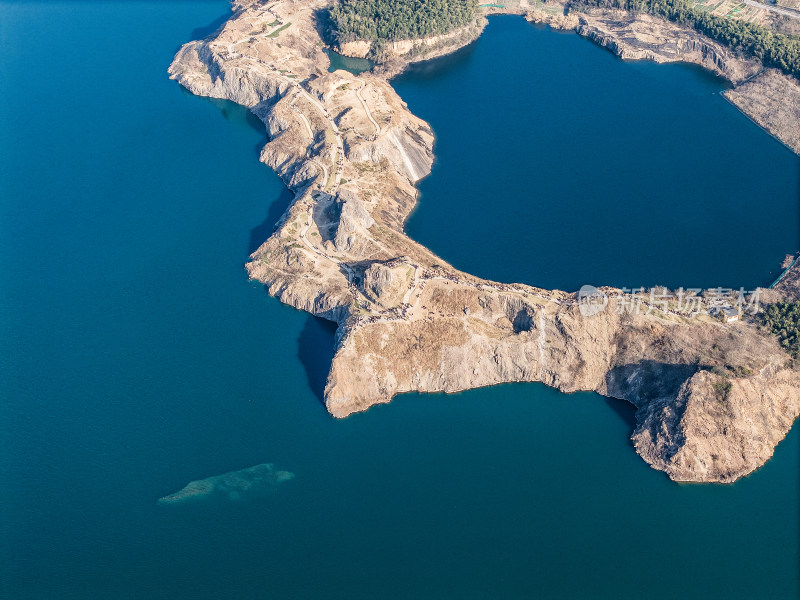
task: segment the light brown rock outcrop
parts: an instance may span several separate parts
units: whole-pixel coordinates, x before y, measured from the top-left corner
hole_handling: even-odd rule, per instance
[[[573,30],[626,60],[648,60],[660,63],[685,62],[699,65],[731,82],[735,87],[723,94],[755,122],[800,155],[800,81],[775,69],[765,69],[759,61],[744,56],[700,34],[687,26],[682,26],[645,14],[634,14],[619,10],[596,10],[586,13],[567,12],[565,5],[549,2],[545,8],[531,8],[525,15],[530,22],[543,23],[557,29]]]
[[[789,146],[795,153],[800,154],[800,82],[792,77],[785,75],[775,69],[769,69],[748,81],[725,93],[726,97],[759,125]]]
[[[333,415],[341,418],[407,391],[448,392],[512,381],[540,381],[566,392],[590,390],[628,400],[637,407],[636,449],[647,462],[678,480],[730,482],[764,464],[800,412],[800,373],[775,341],[748,319],[728,326],[705,315],[692,316],[673,304],[657,304],[645,293],[635,299],[640,311],[619,290],[603,288],[592,298],[604,300],[590,311],[578,294],[488,281],[460,272],[405,235],[402,226],[416,203],[415,182],[431,172],[433,137],[430,127],[411,113],[383,76],[330,72],[314,16],[325,1],[287,0],[265,4],[242,1],[227,24],[212,37],[183,46],[169,70],[172,77],[194,93],[233,100],[250,108],[264,122],[270,139],[261,156],[296,194],[272,236],[250,257],[249,276],[264,283],[270,294],[295,307],[338,322],[337,347],[325,392],[325,404]],[[692,45],[676,45],[675,61],[690,55],[733,73],[719,55]]]

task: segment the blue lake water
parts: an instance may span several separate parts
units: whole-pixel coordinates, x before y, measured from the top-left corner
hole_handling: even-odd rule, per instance
[[[119,2],[0,3],[0,575],[0,598],[41,599],[577,597],[594,598],[797,598],[800,439],[796,427],[761,471],[730,487],[676,485],[643,463],[630,446],[632,409],[590,393],[564,395],[539,385],[506,385],[454,395],[409,395],[340,422],[329,418],[319,399],[333,348],[331,326],[280,304],[245,278],[245,257],[267,236],[289,199],[276,175],[256,160],[264,138],[263,128],[238,107],[191,96],[166,78],[166,67],[179,44],[207,33],[227,12],[227,2]],[[569,60],[553,85],[589,76],[602,63],[615,87],[601,96],[653,85],[719,103],[718,83],[684,67],[627,66],[579,39],[499,18],[472,49],[439,67],[435,79],[418,72],[398,83],[409,101],[438,131],[441,160],[423,188],[423,203],[409,225],[413,233],[454,263],[495,277],[568,287],[576,272],[570,257],[547,250],[556,268],[536,279],[537,246],[519,239],[526,260],[499,262],[490,274],[491,258],[459,253],[459,240],[442,233],[440,246],[419,228],[438,202],[453,202],[433,187],[446,173],[448,111],[458,109],[456,81],[443,91],[438,78],[493,76],[480,52],[502,50],[522,70],[529,46],[555,60],[568,47]],[[155,502],[188,482],[268,461],[297,474],[270,498],[247,503],[163,507]],[[756,214],[746,216],[767,270],[792,241],[778,233],[796,209],[780,192],[798,176],[789,166],[773,183],[779,214],[766,236]],[[734,111],[723,108],[719,127],[747,137],[746,158],[786,166],[794,159]],[[600,261],[591,273],[618,282],[639,276],[640,257],[625,253],[614,269]],[[514,221],[535,216],[528,197],[491,198],[509,208],[509,243],[518,232]],[[470,138],[488,160],[514,149],[478,126]],[[760,272],[729,239],[747,285]],[[562,147],[582,174],[579,140],[565,134]],[[425,86],[451,104],[433,111],[416,86]],[[656,129],[666,137],[700,127],[695,121]],[[569,111],[575,119],[597,100],[597,89]],[[469,191],[460,202],[471,211],[488,200]],[[682,273],[667,262],[650,264],[669,279]],[[753,186],[749,173],[730,166],[740,186]],[[562,188],[535,175],[542,196]],[[564,105],[553,105],[550,118],[566,121]],[[496,249],[473,229],[468,240]],[[717,216],[699,212],[703,232]],[[501,97],[510,115],[520,101]],[[716,274],[697,267],[698,280]],[[530,94],[549,93],[539,83]]]
[[[692,65],[623,62],[573,33],[557,33],[510,16],[493,18],[480,42],[444,59],[426,63],[395,79],[394,85],[413,112],[431,123],[437,135],[434,173],[420,184],[421,200],[407,227],[409,234],[460,268],[494,280],[519,281],[543,287],[576,290],[585,283],[635,287],[643,286],[756,288],[773,282],[785,255],[800,247],[800,158],[768,136],[721,96],[725,82]]]

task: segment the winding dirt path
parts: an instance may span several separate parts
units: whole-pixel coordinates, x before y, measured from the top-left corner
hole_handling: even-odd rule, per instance
[[[362,84],[360,88],[356,90],[356,94],[362,105],[366,113],[368,118],[375,128],[375,134],[373,139],[377,139],[380,133],[380,128],[377,122],[373,118],[369,109],[364,99],[361,94],[362,90],[366,87],[366,82],[362,81]]]

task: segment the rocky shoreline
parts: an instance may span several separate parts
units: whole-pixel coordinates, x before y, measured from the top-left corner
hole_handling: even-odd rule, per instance
[[[387,77],[420,56],[399,57],[383,71],[355,75],[342,71],[331,73],[315,14],[327,4],[325,0],[281,0],[264,3],[246,0],[234,3],[232,18],[211,37],[182,46],[170,68],[170,76],[195,94],[231,100],[250,108],[265,124],[269,139],[260,158],[275,170],[294,193],[295,199],[277,224],[273,235],[253,254],[247,268],[251,278],[263,282],[270,294],[297,308],[337,322],[337,347],[325,392],[326,407],[333,416],[344,417],[408,391],[451,392],[504,382],[539,381],[566,392],[590,390],[629,401],[637,407],[637,424],[632,437],[637,452],[654,467],[681,481],[731,482],[764,464],[800,412],[800,373],[774,339],[747,319],[732,326],[645,293],[632,300],[613,288],[602,288],[589,300],[605,299],[601,309],[589,310],[579,294],[483,280],[457,270],[405,235],[402,226],[417,201],[415,182],[431,172],[433,135],[429,125],[412,114],[390,85]],[[695,56],[743,80],[755,73],[709,47],[688,41],[673,45],[672,61]],[[630,48],[617,26],[587,20],[582,26],[605,45]],[[465,40],[454,35],[451,45],[432,45],[436,53],[448,53]],[[708,308],[709,297],[695,299],[701,308]]]
[[[685,26],[680,26],[646,14],[634,14],[615,9],[567,13],[565,4],[551,1],[542,6],[522,0],[516,6],[507,8],[491,7],[486,14],[515,14],[523,16],[530,22],[544,24],[556,29],[575,32],[612,52],[623,60],[647,60],[659,63],[680,62],[696,64],[727,80],[734,87],[722,95],[757,124],[796,153],[800,155],[800,81],[775,69],[765,69],[760,62],[743,56]],[[415,42],[397,42],[388,46],[397,57],[383,65],[382,73],[388,78],[400,72],[410,64],[448,54],[476,40],[487,23],[484,16],[476,25],[449,34]],[[338,47],[337,51],[347,56],[366,57],[370,49],[370,42],[352,42]]]
[[[524,14],[530,22],[543,23],[557,29],[572,30],[611,51],[624,60],[648,60],[660,63],[683,62],[697,64],[732,83],[733,89],[724,92],[724,96],[752,120],[796,153],[800,155],[800,81],[775,69],[765,69],[759,61],[742,56],[686,26],[682,26],[644,14],[633,14],[617,10],[597,10],[590,12],[564,14],[564,5],[548,2],[546,11],[535,7]]]

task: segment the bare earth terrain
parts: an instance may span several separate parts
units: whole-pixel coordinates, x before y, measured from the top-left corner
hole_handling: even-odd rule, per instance
[[[274,169],[296,196],[271,236],[251,257],[247,272],[283,302],[338,323],[337,346],[324,396],[330,414],[341,418],[408,391],[451,392],[504,382],[539,381],[566,392],[590,390],[627,400],[637,407],[636,450],[648,463],[679,481],[731,482],[763,465],[800,413],[800,373],[774,339],[759,329],[748,315],[737,323],[724,323],[703,313],[715,302],[713,294],[678,299],[656,290],[633,295],[605,287],[586,301],[574,293],[486,281],[458,271],[404,234],[403,225],[416,202],[415,182],[431,172],[433,135],[428,124],[411,114],[386,79],[405,64],[404,48],[385,69],[356,76],[343,71],[331,72],[314,12],[327,6],[324,0],[280,0],[267,2],[237,1],[231,19],[211,37],[184,45],[170,67],[170,76],[195,94],[232,100],[251,109],[265,124],[269,137],[260,159]],[[576,30],[625,57],[697,62],[738,83],[760,72],[760,65],[740,59],[704,37],[655,19],[622,14],[562,15],[518,4],[529,19]],[[743,86],[732,100],[797,150],[797,112],[776,110],[770,101],[754,102],[759,90]],[[751,79],[749,86],[763,77],[774,100],[796,93],[798,82],[768,72]],[[479,35],[481,25],[429,44],[430,54],[447,53]]]

